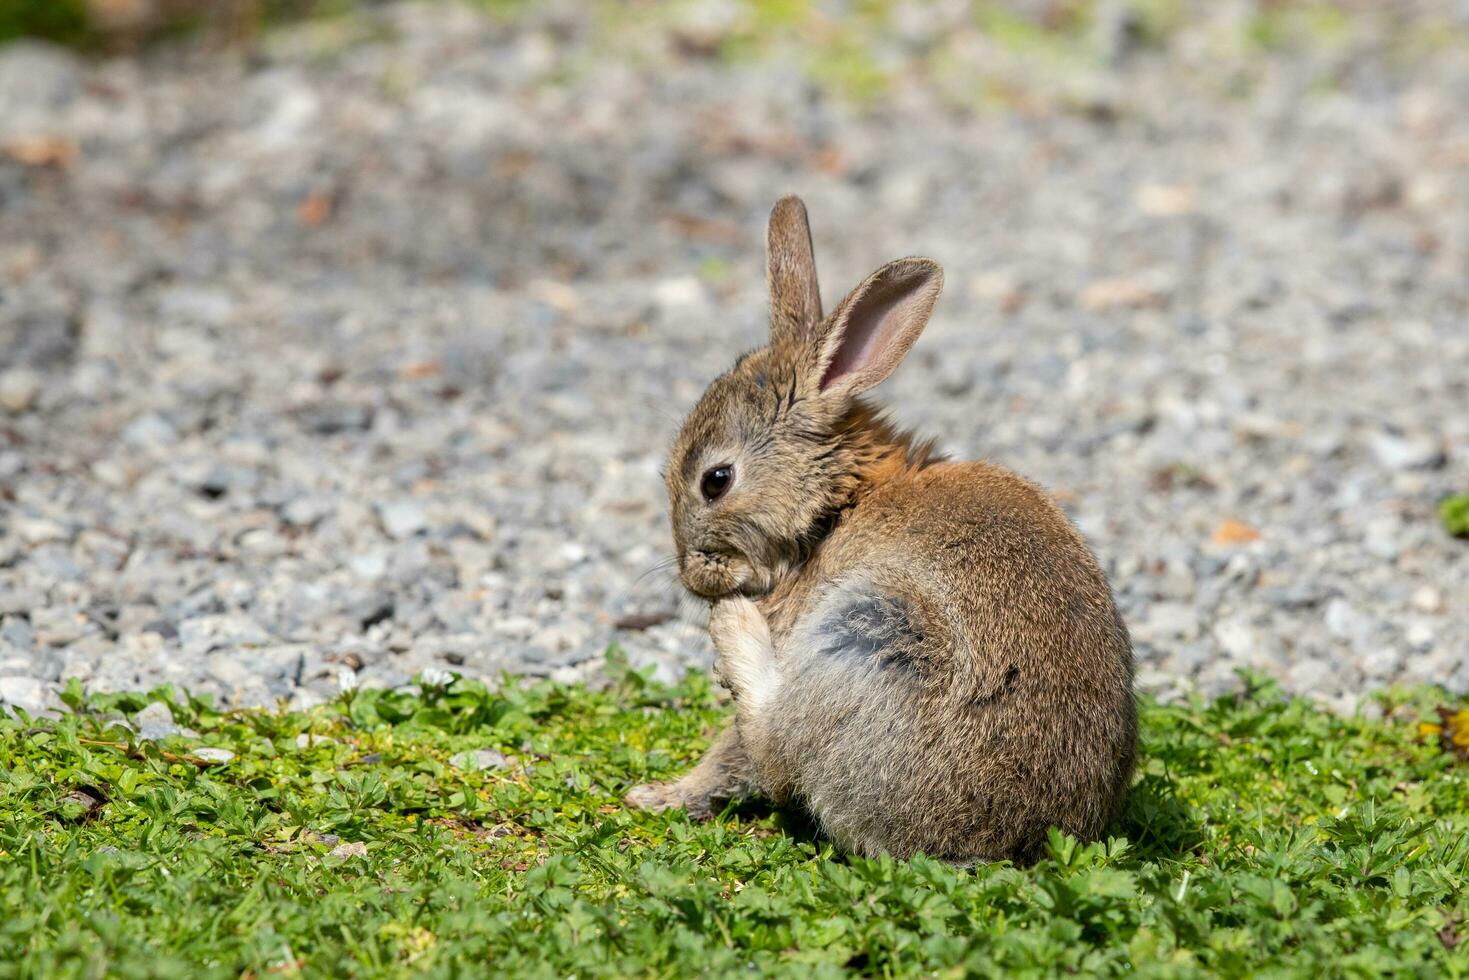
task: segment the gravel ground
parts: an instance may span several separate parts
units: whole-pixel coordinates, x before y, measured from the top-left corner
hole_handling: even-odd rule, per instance
[[[552,11],[513,25],[449,7],[390,7],[368,19],[287,28],[255,55],[185,48],[87,64],[35,44],[0,49],[0,700],[38,708],[65,676],[111,690],[171,682],[242,703],[320,701],[343,680],[396,686],[427,668],[595,679],[611,642],[664,677],[711,662],[698,613],[660,562],[670,551],[658,465],[676,422],[710,378],[763,337],[763,218],[779,193],[801,192],[811,209],[827,305],[888,257],[927,253],[945,264],[948,290],[915,354],[881,393],[901,421],[939,435],[950,452],[1001,461],[1053,488],[1103,558],[1137,643],[1140,687],[1162,694],[1227,688],[1245,666],[1348,711],[1362,694],[1399,681],[1469,689],[1469,543],[1449,538],[1433,516],[1439,497],[1469,487],[1469,63],[1457,39],[1410,50],[1359,36],[1304,53],[1216,51],[1202,30],[1160,50],[1131,51],[1122,28],[1100,61],[1036,71],[939,18],[903,24],[880,54],[898,81],[863,106],[769,54],[728,62],[707,54],[731,9],[704,4],[673,32],[650,31],[626,49]],[[973,66],[999,64],[1002,86]]]

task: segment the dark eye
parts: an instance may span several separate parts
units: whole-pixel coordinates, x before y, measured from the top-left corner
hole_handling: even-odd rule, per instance
[[[732,482],[734,473],[732,465],[720,465],[707,470],[702,476],[700,486],[701,492],[706,502],[712,502],[718,499],[725,493]]]

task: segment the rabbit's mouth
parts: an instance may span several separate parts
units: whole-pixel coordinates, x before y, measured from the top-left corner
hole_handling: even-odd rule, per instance
[[[680,578],[684,586],[693,593],[707,599],[716,599],[735,593],[756,578],[753,567],[745,558],[733,552],[689,550],[680,557]]]

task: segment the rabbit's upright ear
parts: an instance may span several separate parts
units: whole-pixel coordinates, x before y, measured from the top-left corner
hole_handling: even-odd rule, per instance
[[[806,209],[799,197],[785,196],[777,202],[770,215],[767,232],[767,276],[770,295],[771,340],[774,345],[784,342],[807,343],[823,318],[814,256]]]
[[[927,323],[942,288],[943,276],[940,265],[927,258],[904,258],[886,264],[853,290],[842,302],[827,323],[818,344],[816,362],[820,372],[819,390],[844,395],[859,395],[887,378],[908,352]]]

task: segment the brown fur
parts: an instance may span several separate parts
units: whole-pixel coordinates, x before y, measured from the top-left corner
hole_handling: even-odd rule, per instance
[[[628,802],[649,809],[682,806],[706,818],[714,802],[755,793],[804,805],[838,845],[857,853],[928,854],[961,861],[1034,858],[1050,826],[1093,839],[1117,813],[1133,770],[1136,736],[1131,647],[1102,571],[1075,529],[1043,490],[991,463],[950,463],[887,423],[858,396],[888,376],[922,331],[942,283],[937,265],[922,258],[890,263],[859,286],[823,321],[804,208],[788,197],[771,217],[772,342],[713,383],[685,423],[671,454],[667,479],[681,579],[692,592],[712,600],[711,634],[720,657],[719,674],[736,698],[737,720],[694,770],[678,782],[635,788]],[[727,493],[711,502],[699,490],[704,472],[731,465],[735,475]]]

